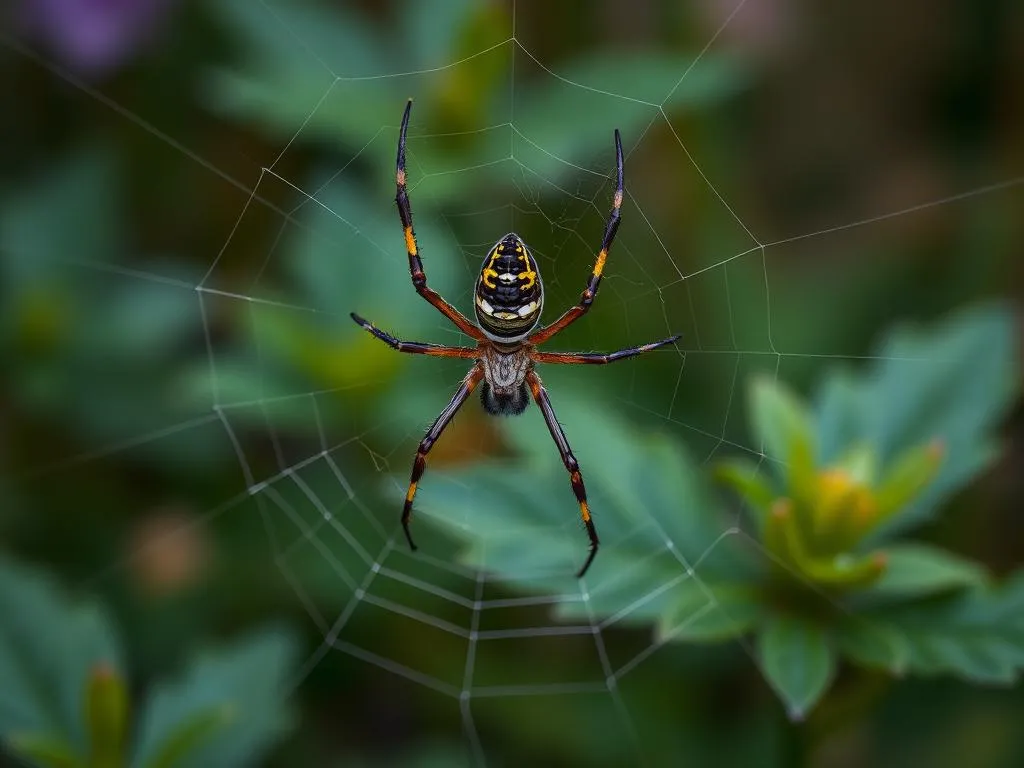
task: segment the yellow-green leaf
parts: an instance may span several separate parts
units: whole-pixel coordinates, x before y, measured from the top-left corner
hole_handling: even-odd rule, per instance
[[[128,725],[128,694],[124,680],[110,664],[100,664],[93,668],[87,683],[85,705],[91,756],[91,768],[118,768],[123,762]]]
[[[735,458],[719,463],[715,469],[715,475],[718,480],[730,486],[739,493],[755,513],[755,520],[762,525],[764,515],[767,514],[777,494],[770,481],[760,469],[758,465],[746,460]]]
[[[776,380],[760,377],[754,380],[750,390],[751,410],[754,430],[764,452],[769,458],[784,462],[780,471],[784,472],[791,492],[799,495],[798,501],[802,501],[814,484],[814,449],[815,441],[811,418],[803,403],[783,385]]]
[[[46,768],[77,768],[81,764],[72,747],[58,737],[32,734],[15,734],[6,738],[6,745],[11,752],[30,761],[36,765]]]

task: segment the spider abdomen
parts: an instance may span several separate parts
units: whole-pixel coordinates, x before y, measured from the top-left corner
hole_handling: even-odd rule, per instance
[[[491,340],[501,343],[515,343],[526,337],[539,321],[543,300],[543,288],[537,263],[521,238],[511,232],[499,241],[484,260],[476,285],[474,307],[480,328]]]

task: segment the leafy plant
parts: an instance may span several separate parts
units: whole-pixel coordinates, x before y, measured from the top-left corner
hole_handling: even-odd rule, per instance
[[[6,362],[0,380],[10,398],[23,412],[60,422],[62,430],[93,446],[145,433],[191,417],[209,407],[209,399],[182,399],[174,374],[183,361],[202,356],[190,351],[186,343],[201,332],[201,316],[191,287],[199,277],[182,266],[153,259],[135,260],[131,269],[124,265],[132,254],[124,229],[119,159],[110,144],[89,141],[21,187],[0,190],[0,354]],[[218,457],[210,441],[184,434],[192,454],[209,459]],[[173,441],[152,441],[140,448],[161,459],[174,452]]]
[[[258,125],[271,135],[290,141],[302,125],[300,143],[328,142],[347,151],[358,150],[372,169],[393,164],[395,133],[380,133],[381,126],[397,126],[402,104],[412,94],[421,105],[413,122],[432,126],[431,133],[464,131],[458,142],[415,142],[415,163],[425,169],[480,165],[479,172],[467,176],[435,175],[418,182],[420,206],[472,197],[466,184],[508,184],[511,168],[500,160],[509,156],[511,136],[515,155],[537,176],[553,183],[579,171],[567,162],[608,152],[611,129],[591,116],[608,106],[607,98],[594,96],[593,89],[632,95],[616,104],[617,127],[627,136],[637,136],[658,113],[658,107],[699,109],[717,105],[744,85],[747,77],[737,56],[709,50],[695,65],[695,51],[639,52],[611,63],[606,57],[585,56],[558,64],[559,78],[541,78],[543,85],[532,84],[529,73],[536,63],[513,42],[509,17],[499,5],[436,1],[409,4],[384,30],[351,9],[308,2],[264,3],[257,11],[241,0],[219,0],[212,9],[239,40],[240,55],[237,64],[211,72],[206,84],[206,101],[211,110]],[[513,81],[515,118],[513,125],[478,131],[508,119],[510,96],[507,81],[516,60],[521,83]],[[374,77],[397,68],[423,74],[416,79]],[[390,190],[390,174],[379,175],[380,185]]]
[[[527,464],[514,473],[507,466],[483,465],[455,483],[436,479],[422,486],[423,511],[471,542],[466,560],[523,589],[566,596],[556,609],[560,618],[652,624],[663,641],[718,642],[755,633],[760,668],[794,718],[803,718],[829,686],[841,656],[855,663],[892,672],[951,673],[975,681],[1010,682],[1024,665],[1024,572],[998,585],[983,567],[928,544],[898,541],[894,536],[931,515],[997,457],[993,431],[1014,395],[1012,317],[1004,308],[989,306],[959,313],[931,332],[903,329],[893,334],[864,374],[831,373],[812,408],[776,382],[758,379],[750,386],[750,410],[754,436],[766,454],[762,463],[731,458],[718,464],[718,475],[739,492],[750,512],[752,532],[730,524],[707,479],[682,448],[662,435],[639,435],[593,402],[555,399],[585,475],[603,546],[584,584],[574,583],[572,567],[584,553],[584,536],[567,522],[573,506],[565,474],[542,426],[531,417],[509,425],[508,433]]]
[[[21,565],[0,560],[0,612],[6,619],[0,625],[0,737],[9,751],[32,764],[52,768],[184,768],[188,766],[247,766],[279,740],[290,726],[290,714],[283,702],[285,681],[295,662],[296,643],[290,634],[277,628],[257,632],[198,660],[181,680],[163,685],[135,709],[130,700],[123,656],[112,623],[99,607],[72,604],[51,581]],[[133,714],[138,721],[133,738]]]

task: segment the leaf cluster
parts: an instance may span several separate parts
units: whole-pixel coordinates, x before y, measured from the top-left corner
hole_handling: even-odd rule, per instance
[[[32,764],[49,768],[167,768],[248,766],[277,743],[291,727],[292,715],[284,700],[286,686],[298,650],[294,636],[279,628],[266,628],[200,657],[179,678],[157,684],[143,702],[132,703],[124,655],[109,617],[96,605],[74,603],[46,577],[13,562],[0,561],[0,614],[8,618],[0,624],[0,738],[8,751]]]
[[[841,659],[894,673],[947,673],[977,681],[1011,683],[1024,665],[1024,580],[1021,573],[1000,584],[982,566],[932,545],[900,539],[901,533],[931,517],[998,455],[994,432],[1014,393],[1011,315],[1001,306],[985,306],[959,313],[930,330],[904,328],[891,335],[863,373],[832,371],[811,406],[774,381],[755,380],[750,387],[753,440],[765,448],[762,460],[730,459],[718,463],[718,474],[741,494],[749,523],[730,518],[724,498],[711,487],[709,477],[680,444],[662,435],[642,434],[580,397],[554,400],[582,466],[603,546],[583,585],[571,576],[584,552],[584,538],[569,516],[574,505],[565,474],[542,429],[528,418],[509,426],[508,434],[523,460],[514,473],[507,464],[488,463],[461,477],[424,483],[419,496],[424,513],[467,541],[466,561],[523,590],[563,596],[555,608],[559,618],[654,626],[663,641],[718,642],[754,634],[760,668],[794,718],[803,717],[829,687]]]

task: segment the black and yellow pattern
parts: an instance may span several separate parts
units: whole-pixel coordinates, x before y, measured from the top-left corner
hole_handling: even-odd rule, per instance
[[[474,301],[476,316],[481,329],[491,340],[500,343],[515,343],[524,339],[539,321],[543,303],[543,286],[536,261],[520,237],[511,232],[497,243],[485,259],[476,285]]]
[[[472,348],[400,340],[353,312],[351,318],[374,337],[401,352],[441,357],[471,359],[475,361],[451,400],[431,426],[418,446],[400,520],[411,549],[416,550],[409,528],[416,491],[426,468],[427,455],[452,419],[479,384],[483,405],[490,414],[510,416],[522,413],[531,397],[539,407],[565,466],[591,548],[577,576],[583,577],[593,561],[600,544],[589,506],[582,473],[544,387],[534,368],[537,363],[570,364],[606,364],[636,356],[674,342],[678,336],[610,353],[539,352],[536,348],[588,312],[596,297],[608,255],[618,229],[624,196],[623,155],[619,132],[615,130],[616,186],[603,238],[590,278],[578,302],[552,323],[535,332],[542,310],[544,293],[538,265],[520,237],[512,232],[501,239],[485,258],[473,293],[477,326],[427,285],[427,279],[414,230],[406,176],[406,140],[412,100],[407,105],[401,122],[396,170],[396,201],[402,225],[412,283],[418,294],[445,315],[457,328],[477,342]]]

